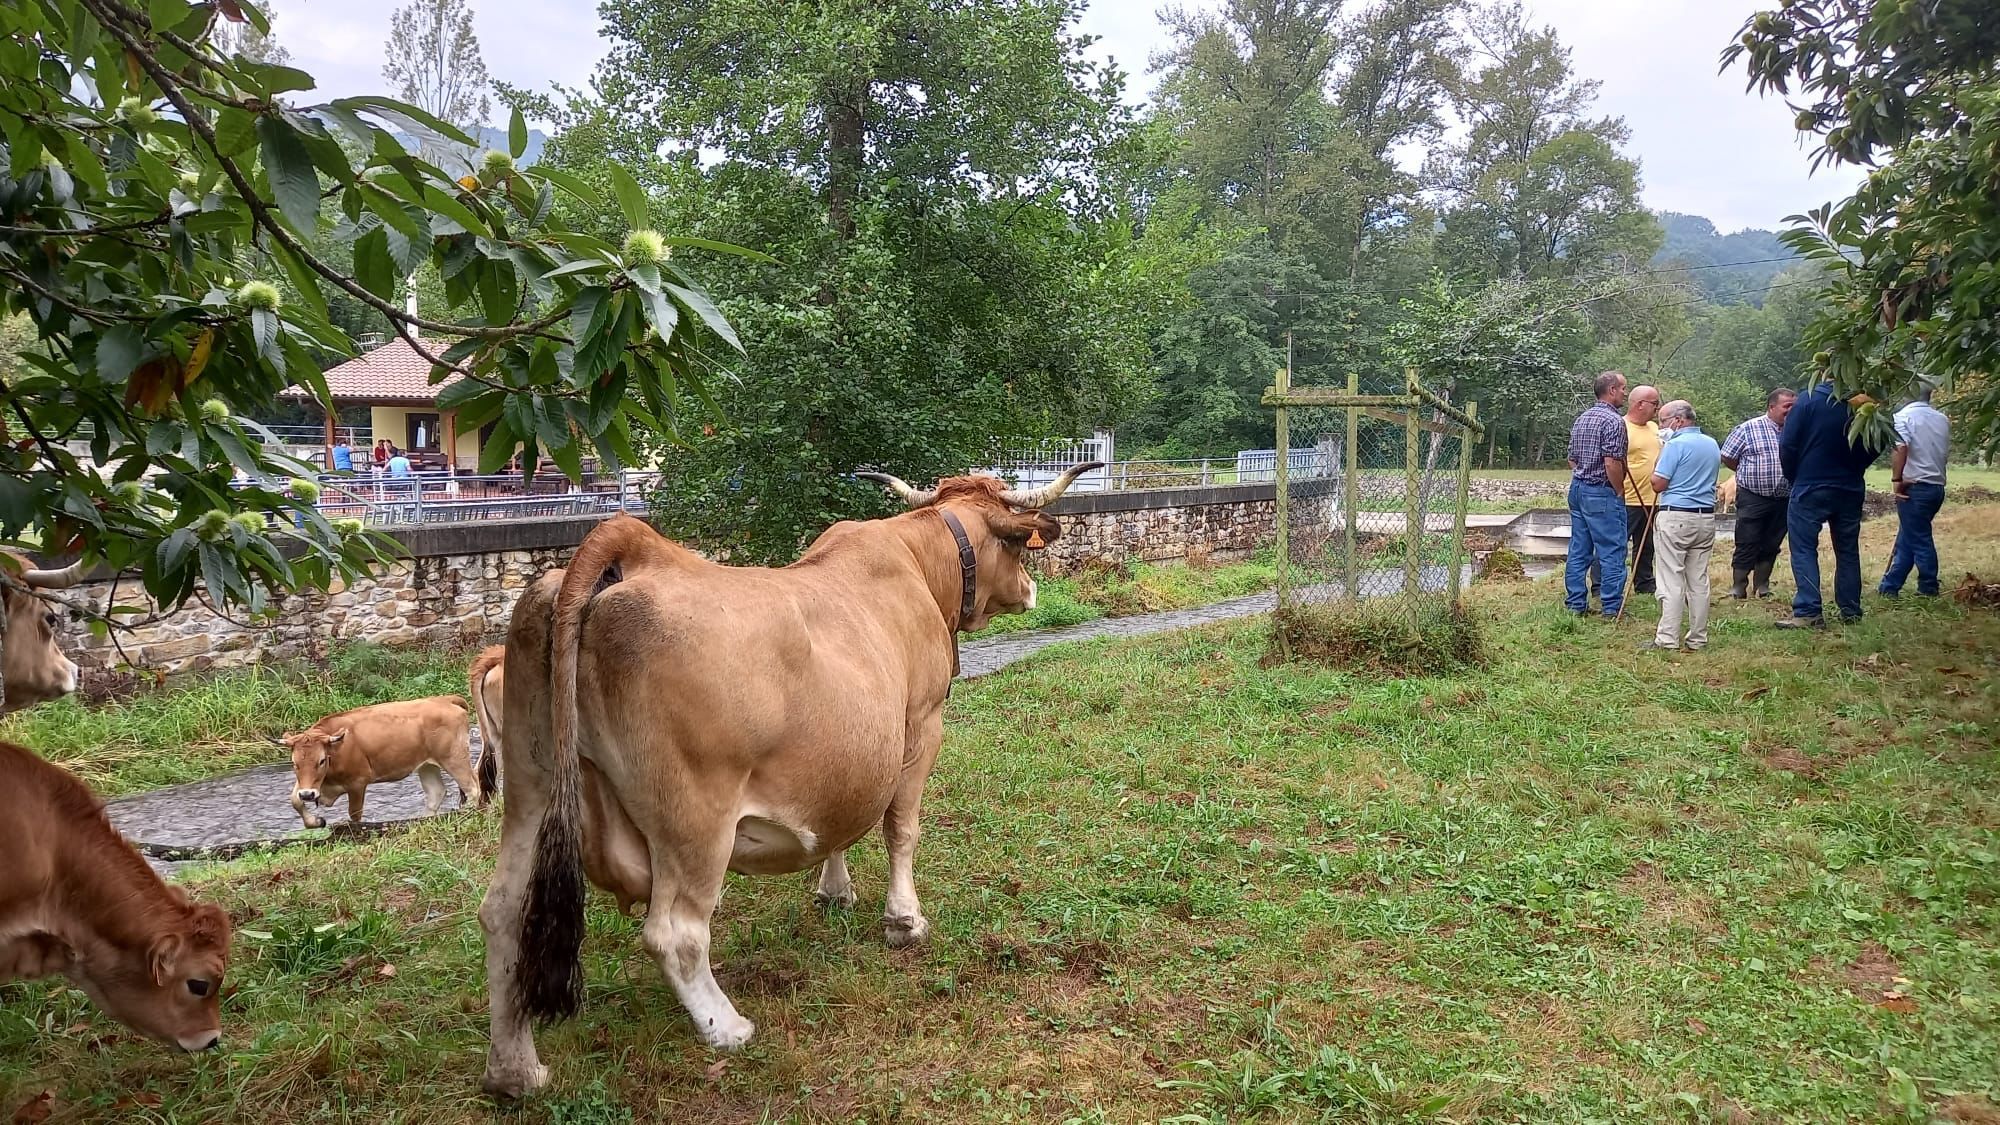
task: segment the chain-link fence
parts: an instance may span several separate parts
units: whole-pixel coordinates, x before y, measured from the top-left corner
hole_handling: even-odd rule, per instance
[[[1450,610],[1471,574],[1465,522],[1472,448],[1480,433],[1475,410],[1464,411],[1425,392],[1412,372],[1399,377],[1352,377],[1343,388],[1290,388],[1280,384],[1265,400],[1277,409],[1279,459],[1288,469],[1278,489],[1280,643],[1289,618],[1301,609],[1337,614],[1369,602],[1369,618],[1381,621],[1385,611],[1405,610],[1418,635],[1430,610]]]

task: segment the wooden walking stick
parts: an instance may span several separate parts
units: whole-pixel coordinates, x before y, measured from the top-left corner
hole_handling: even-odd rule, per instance
[[[1622,622],[1623,613],[1633,593],[1636,580],[1637,558],[1643,551],[1643,545],[1650,540],[1650,531],[1658,505],[1657,495],[1654,504],[1646,506],[1646,517],[1643,527],[1640,549],[1633,552],[1633,563],[1629,565],[1624,595],[1619,610],[1613,619],[1617,622]]]

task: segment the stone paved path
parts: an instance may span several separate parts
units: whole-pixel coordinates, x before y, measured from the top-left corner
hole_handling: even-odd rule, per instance
[[[171,872],[190,860],[228,858],[267,843],[297,842],[324,837],[328,833],[305,829],[288,803],[294,776],[288,763],[279,763],[107,802],[107,810],[114,825],[161,870]],[[1011,634],[965,643],[961,649],[961,680],[989,675],[1055,644],[1109,637],[1133,637],[1170,632],[1272,611],[1276,595],[1264,592],[1183,610],[1097,620],[1069,627]],[[369,829],[423,818],[422,789],[414,778],[369,787],[363,816]],[[323,812],[330,826],[347,823],[344,799]],[[457,787],[448,781],[447,812],[457,809]],[[475,761],[482,749],[477,729],[472,734]]]

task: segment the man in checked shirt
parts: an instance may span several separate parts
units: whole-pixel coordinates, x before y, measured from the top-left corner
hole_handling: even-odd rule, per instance
[[[1721,462],[1735,472],[1737,516],[1732,555],[1732,599],[1771,597],[1770,577],[1786,536],[1790,488],[1780,463],[1780,439],[1786,418],[1798,397],[1793,390],[1778,388],[1767,395],[1767,412],[1740,424],[1730,433],[1721,449]]]
[[[1621,608],[1626,582],[1627,519],[1623,499],[1628,441],[1625,419],[1619,411],[1627,396],[1626,378],[1617,371],[1605,371],[1592,384],[1596,401],[1574,421],[1568,459],[1573,475],[1568,496],[1570,535],[1565,570],[1565,605],[1580,616],[1589,612],[1587,574],[1594,558],[1601,580],[1601,611],[1606,618],[1615,618]]]

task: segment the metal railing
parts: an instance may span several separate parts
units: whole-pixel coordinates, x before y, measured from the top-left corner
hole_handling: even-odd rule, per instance
[[[319,474],[321,492],[315,507],[330,518],[358,518],[371,527],[552,518],[620,512],[644,514],[658,477],[657,472],[628,470],[612,474],[586,474],[581,484],[559,475],[538,474],[525,482],[520,474],[460,475],[440,471],[415,473],[400,477],[383,474]]]
[[[1231,457],[1134,460],[1114,462],[1078,477],[1070,492],[1134,491],[1254,483],[1272,483],[1276,478],[1274,450],[1241,451]],[[1002,464],[981,471],[1004,478],[1018,487],[1033,487],[1049,482],[1075,462],[1023,461]],[[1301,479],[1330,476],[1337,471],[1340,457],[1336,448],[1293,449],[1288,459],[1291,477]]]

